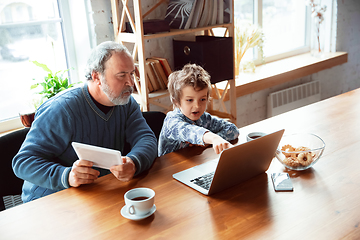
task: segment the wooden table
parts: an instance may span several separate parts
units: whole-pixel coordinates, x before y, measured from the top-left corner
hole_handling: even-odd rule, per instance
[[[127,183],[120,182],[111,175],[104,176],[91,185],[68,189],[0,213],[0,239],[7,239],[227,239],[360,239],[360,233],[360,101],[360,90],[355,90],[330,99],[256,123],[240,129],[241,135],[239,142],[243,142],[247,133],[253,131],[271,132],[283,128],[287,129],[285,134],[296,132],[309,132],[319,135],[326,142],[326,150],[317,164],[311,169],[302,172],[288,171],[274,158],[267,173],[287,171],[290,175],[294,186],[294,192],[275,192],[268,174],[263,174],[235,187],[209,197],[196,192],[173,179],[172,174],[211,159],[214,155],[212,148],[194,147],[158,158],[149,172]],[[155,203],[157,207],[156,213],[143,221],[131,221],[121,216],[120,211],[124,204],[123,195],[129,189],[142,186],[152,188],[156,191]]]

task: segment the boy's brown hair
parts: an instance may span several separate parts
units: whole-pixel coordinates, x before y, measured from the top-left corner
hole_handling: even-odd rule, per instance
[[[200,66],[195,64],[187,64],[181,69],[183,70],[176,71],[170,74],[168,78],[168,88],[170,95],[170,99],[174,106],[180,103],[181,93],[183,88],[187,86],[192,86],[197,92],[206,88],[208,89],[207,95],[207,99],[210,100],[211,89],[210,74]]]

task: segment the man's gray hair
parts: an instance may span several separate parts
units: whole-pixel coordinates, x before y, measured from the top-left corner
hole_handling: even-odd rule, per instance
[[[107,41],[100,44],[94,49],[92,51],[88,59],[87,64],[85,68],[85,76],[87,80],[92,80],[92,76],[91,75],[93,71],[97,72],[103,75],[105,70],[105,64],[111,57],[114,52],[123,52],[131,56],[131,55],[128,49],[124,46],[118,43],[111,41]]]

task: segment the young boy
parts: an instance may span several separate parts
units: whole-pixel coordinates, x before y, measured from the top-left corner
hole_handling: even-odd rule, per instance
[[[174,110],[169,112],[166,117],[160,134],[158,152],[159,156],[193,145],[199,145],[212,144],[214,151],[218,154],[223,150],[233,146],[229,141],[236,139],[239,135],[239,131],[235,125],[219,118],[211,116],[209,113],[205,112],[210,96],[211,90],[210,75],[201,67],[195,64],[186,64],[182,70],[173,72],[169,77],[168,88],[170,95],[170,99],[174,106]]]

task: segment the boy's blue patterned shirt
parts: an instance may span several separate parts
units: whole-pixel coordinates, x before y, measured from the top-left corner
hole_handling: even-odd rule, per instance
[[[163,126],[160,134],[159,139],[158,152],[159,156],[187,147],[191,144],[201,145],[205,145],[203,141],[203,136],[205,132],[210,131],[220,136],[224,139],[228,141],[234,140],[239,136],[239,132],[238,128],[234,124],[213,116],[206,112],[196,121],[193,121],[187,118],[180,110],[181,109],[176,108],[175,110],[169,112],[164,120]]]

